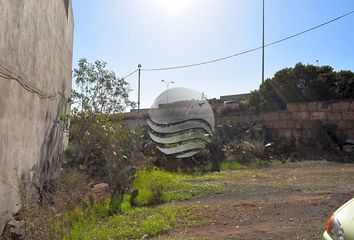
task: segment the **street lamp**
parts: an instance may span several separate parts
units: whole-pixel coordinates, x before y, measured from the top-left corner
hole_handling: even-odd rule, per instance
[[[161,80],[162,83],[163,81],[166,85],[166,87],[167,93],[166,91],[167,99],[167,105],[169,101],[168,96],[168,89],[170,84],[174,84],[174,81],[169,81]]]

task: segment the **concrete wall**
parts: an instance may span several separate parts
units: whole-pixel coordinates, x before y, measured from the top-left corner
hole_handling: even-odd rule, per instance
[[[72,51],[73,41],[73,19],[71,1],[65,0],[0,0],[0,26],[1,32],[0,37],[0,234],[3,229],[5,223],[19,208],[19,193],[18,189],[19,179],[32,180],[30,175],[31,169],[35,173],[40,187],[44,180],[53,174],[63,157],[63,152],[67,142],[67,135],[62,131],[57,122],[60,114],[69,111],[69,106],[65,98],[70,97],[71,85]],[[53,99],[41,98],[34,92],[52,95]]]

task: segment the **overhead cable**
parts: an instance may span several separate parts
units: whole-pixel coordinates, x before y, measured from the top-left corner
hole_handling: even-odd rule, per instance
[[[262,49],[262,46],[254,48],[227,56],[211,60],[201,62],[197,63],[183,65],[167,67],[153,68],[143,68],[140,70],[149,71],[161,71],[178,69],[194,67],[202,65],[204,65],[225,60],[232,58]],[[349,15],[354,13],[354,11],[351,11],[345,14],[344,14],[325,22],[310,28],[298,33],[289,36],[273,42],[264,45],[264,47],[266,47],[277,44],[290,39],[306,33],[314,30],[321,27],[336,21]]]

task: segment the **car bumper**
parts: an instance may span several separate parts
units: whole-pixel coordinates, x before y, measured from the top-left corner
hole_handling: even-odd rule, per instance
[[[327,232],[326,230],[323,234],[322,239],[323,240],[333,240]]]

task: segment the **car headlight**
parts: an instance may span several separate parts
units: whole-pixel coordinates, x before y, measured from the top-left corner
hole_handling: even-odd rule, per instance
[[[344,230],[343,230],[341,225],[338,219],[337,220],[333,214],[328,221],[327,220],[326,229],[327,233],[335,240],[344,240]]]

